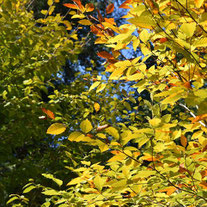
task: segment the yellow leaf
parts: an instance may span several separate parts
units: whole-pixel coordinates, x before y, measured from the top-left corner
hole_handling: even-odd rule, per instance
[[[53,0],[48,0],[47,3],[50,7],[53,3]]]
[[[196,27],[196,23],[194,22],[190,23],[186,23],[182,24],[182,26],[180,28],[181,32],[185,33],[187,37],[192,37],[195,31]]]
[[[93,128],[91,122],[87,119],[83,121],[82,121],[80,125],[80,127],[82,131],[82,132],[86,133],[90,132]]]
[[[124,160],[127,156],[126,155],[120,152],[120,154],[114,156],[110,159],[106,162],[109,162],[121,161]]]
[[[206,37],[204,38],[203,38],[194,42],[193,45],[193,46],[198,47],[206,47],[207,45],[207,37]]]
[[[69,135],[68,140],[73,141],[81,140],[79,141],[81,141],[83,137],[84,139],[85,135],[80,132],[73,132]]]
[[[173,93],[162,101],[162,104],[173,103],[174,103],[180,99],[181,98],[185,98],[184,93],[183,95],[184,90],[180,90],[180,91],[175,92],[177,93]]]
[[[97,113],[100,109],[100,107],[99,103],[95,102],[97,103],[94,103],[94,108]]]
[[[205,0],[195,0],[195,4],[197,8],[199,8],[203,5],[204,1]]]
[[[67,182],[67,186],[71,185],[75,185],[82,182],[84,180],[80,177],[76,177],[78,178],[75,178],[68,183]]]
[[[62,133],[66,130],[66,126],[64,124],[60,123],[55,123],[51,125],[47,130],[47,134],[50,134],[57,135]]]
[[[106,178],[101,178],[99,175],[95,177],[94,182],[95,187],[100,191],[101,191],[106,181]]]
[[[119,135],[118,130],[113,127],[109,127],[105,129],[106,132],[113,137],[117,139],[119,139]]]
[[[150,120],[149,119],[149,123],[150,123],[152,127],[158,127],[160,125],[161,121],[162,120],[158,118],[154,118]]]
[[[81,20],[78,22],[83,25],[92,25],[92,24],[89,20],[85,19]]]
[[[154,29],[152,28],[157,26],[156,25],[152,17],[150,16],[139,16],[141,17],[135,16],[137,17],[128,20],[128,21],[138,27],[146,28],[147,29]]]
[[[100,151],[103,152],[108,150],[109,148],[109,146],[105,143],[99,140],[96,141],[96,142],[99,147]]]
[[[100,83],[101,82],[97,81],[95,82],[90,86],[89,91],[90,91],[97,87],[97,85],[98,87]]]

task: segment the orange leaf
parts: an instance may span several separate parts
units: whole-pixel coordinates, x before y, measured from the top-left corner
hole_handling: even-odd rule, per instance
[[[196,7],[199,8],[203,5],[204,1],[205,0],[194,0],[195,2]]]
[[[121,154],[121,152],[117,150],[114,150],[110,152],[115,155]]]
[[[161,192],[166,192],[168,196],[169,196],[177,190],[177,188],[173,186],[171,186],[164,189],[158,191]]]
[[[127,4],[132,2],[132,0],[127,0],[118,7],[120,8],[130,9],[132,8],[127,5]]]
[[[83,5],[82,5],[80,0],[73,0],[73,2],[75,2],[81,10],[84,9]]]
[[[109,53],[105,51],[102,51],[97,53],[98,56],[103,58],[106,59],[114,59],[114,57]]]
[[[42,109],[42,110],[49,118],[54,119],[55,119],[55,116],[53,112],[47,109],[43,108]]]
[[[182,134],[180,140],[183,147],[186,147],[187,145],[187,138],[183,135]]]
[[[96,26],[92,25],[90,26],[91,32],[93,32],[94,34],[98,34],[100,31]]]
[[[185,82],[183,85],[184,87],[188,89],[192,89],[191,84],[190,82]]]
[[[92,12],[94,9],[94,5],[91,3],[89,3],[85,5],[86,11],[87,12]]]
[[[163,43],[169,40],[166,38],[160,38],[159,42],[160,40],[160,43]]]
[[[114,10],[114,4],[112,3],[108,5],[106,9],[106,13],[109,14],[113,12]]]
[[[122,3],[119,7],[119,8],[130,9],[132,8],[130,7],[124,2],[125,3]]]
[[[104,18],[105,22],[107,22],[113,25],[117,25],[116,24],[114,20],[114,18]]]
[[[205,189],[207,189],[207,182],[203,181],[199,184],[199,185]]]
[[[76,5],[68,3],[64,4],[63,5],[69,8],[75,9],[79,9],[80,8]]]

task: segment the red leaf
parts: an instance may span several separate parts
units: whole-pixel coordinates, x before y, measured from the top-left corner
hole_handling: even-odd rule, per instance
[[[108,5],[106,9],[106,13],[109,14],[113,12],[114,10],[114,4],[112,3]]]

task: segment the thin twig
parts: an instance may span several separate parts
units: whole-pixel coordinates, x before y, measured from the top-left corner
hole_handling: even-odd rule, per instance
[[[188,112],[189,110],[190,115],[195,118],[196,118],[196,115],[185,105],[181,103],[179,103],[179,105],[186,109]],[[201,121],[198,121],[201,125],[207,128],[207,125]]]

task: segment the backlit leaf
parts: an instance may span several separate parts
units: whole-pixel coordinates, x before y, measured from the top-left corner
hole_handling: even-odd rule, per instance
[[[105,129],[106,132],[113,137],[117,139],[119,139],[119,135],[118,130],[113,127],[109,127]]]
[[[63,183],[63,181],[54,177],[52,174],[47,174],[43,173],[42,176],[44,176],[46,178],[53,180],[57,185],[61,186]]]
[[[94,184],[96,188],[100,191],[101,191],[105,183],[106,179],[102,178],[98,175],[94,178]]]
[[[51,125],[47,130],[47,134],[58,135],[62,133],[66,130],[66,126],[64,124],[60,123],[55,123]]]
[[[99,103],[95,102],[97,103],[94,103],[94,108],[97,113],[100,109],[100,107]]]
[[[114,10],[114,4],[112,3],[108,5],[106,9],[106,13],[109,14],[113,12]]]
[[[205,0],[194,0],[196,7],[199,8],[203,5],[204,1]]]
[[[82,121],[80,125],[80,127],[82,131],[82,132],[86,133],[90,132],[93,128],[91,122],[87,119],[83,121]]]
[[[69,135],[68,140],[72,141],[81,140],[86,136],[80,132],[73,132]]]

